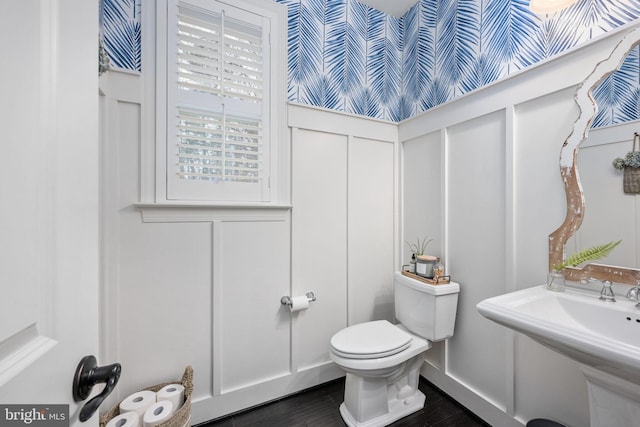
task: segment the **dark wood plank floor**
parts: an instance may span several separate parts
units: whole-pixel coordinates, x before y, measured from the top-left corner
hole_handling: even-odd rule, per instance
[[[339,405],[343,402],[344,388],[344,378],[302,392],[286,398],[214,421],[201,424],[197,427],[235,427],[256,426],[293,427],[342,427],[346,425],[339,414]],[[423,409],[392,424],[393,427],[425,427],[429,426],[440,427],[471,427],[488,425],[425,379],[421,377],[419,387],[426,397],[426,402]]]

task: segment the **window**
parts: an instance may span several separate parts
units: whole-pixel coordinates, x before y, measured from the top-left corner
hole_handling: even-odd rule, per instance
[[[253,0],[234,0],[233,5],[213,0],[169,0],[166,19],[166,79],[158,79],[159,89],[165,91],[164,103],[159,103],[158,118],[164,115],[163,138],[166,142],[165,171],[158,177],[166,179],[166,200],[218,201],[223,202],[271,202],[273,195],[272,187],[276,174],[279,127],[278,104],[284,103],[284,99],[279,99],[278,61],[283,50],[277,43],[272,43],[272,33],[281,23],[281,8],[273,13],[275,3]]]

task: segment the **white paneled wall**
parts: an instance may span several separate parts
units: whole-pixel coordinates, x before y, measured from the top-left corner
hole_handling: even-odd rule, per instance
[[[384,319],[393,320],[393,292],[392,285],[393,277],[394,205],[394,144],[386,141],[353,137],[349,141],[349,168],[348,181],[349,195],[348,218],[348,248],[349,272],[348,279],[349,287],[348,298],[349,302],[348,319],[349,325],[376,319]]]
[[[297,313],[298,321],[293,329],[299,344],[296,363],[302,370],[328,361],[327,345],[333,333],[346,325],[347,306],[347,136],[294,128],[292,132],[292,162],[293,236],[292,247],[293,273],[292,278],[296,295],[302,295],[309,291],[315,292],[317,300],[312,310]],[[315,337],[305,341],[304,337]]]
[[[558,168],[560,148],[578,114],[573,98],[576,87],[617,42],[614,34],[399,124],[395,124],[298,105],[287,106],[291,153],[291,205],[264,208],[141,204],[140,176],[151,176],[149,124],[141,122],[145,108],[140,98],[140,76],[111,71],[101,78],[102,152],[103,358],[122,362],[123,374],[114,400],[148,385],[178,378],[187,363],[195,368],[195,387],[192,423],[198,423],[274,399],[344,375],[328,360],[329,338],[346,325],[374,319],[393,319],[392,272],[410,259],[406,242],[425,237],[434,239],[427,252],[442,257],[448,272],[461,286],[455,335],[449,341],[436,343],[428,353],[422,374],[494,426],[517,426],[536,416],[550,417],[569,425],[588,424],[587,387],[575,363],[479,316],[474,306],[483,298],[543,283],[548,266],[548,236],[564,219],[564,191]],[[279,303],[281,295],[301,295],[314,290],[318,299],[305,311],[293,313]]]
[[[461,285],[455,333],[446,343],[439,343],[428,353],[422,374],[493,425],[522,425],[528,419],[543,415],[537,405],[531,403],[531,392],[519,392],[530,386],[543,395],[536,400],[557,399],[556,392],[539,392],[548,387],[558,389],[552,382],[522,380],[529,379],[528,346],[536,345],[529,341],[514,338],[515,334],[479,315],[475,307],[483,299],[510,291],[543,283],[548,255],[547,236],[561,222],[564,210],[562,182],[559,175],[558,156],[562,143],[571,130],[571,125],[577,115],[572,100],[574,86],[565,91],[557,92],[521,104],[507,105],[492,112],[482,110],[434,132],[431,127],[439,121],[438,114],[449,114],[449,111],[436,111],[431,119],[428,112],[422,119],[426,129],[424,136],[413,137],[403,144],[403,213],[404,239],[410,241],[427,227],[440,238],[427,252],[442,256],[449,275]],[[547,350],[535,350],[545,357],[556,380],[575,384],[578,370],[556,362],[559,357]],[[588,411],[581,411],[584,401],[573,396],[569,407],[575,412],[564,420],[583,420]],[[427,172],[438,181],[429,193],[417,184]],[[548,124],[542,130],[538,124],[542,119]]]
[[[417,239],[432,239],[427,248],[427,253],[442,257],[444,263],[445,238],[444,181],[444,135],[438,131],[406,141],[402,145],[402,177],[401,210],[403,230],[401,234],[401,264],[409,264],[411,254],[408,243],[416,243]],[[435,342],[425,358],[435,367],[444,370],[445,342]]]
[[[511,261],[514,290],[534,284],[544,283],[545,273],[548,269],[548,234],[562,224],[566,207],[565,196],[558,170],[559,154],[558,137],[567,136],[572,132],[572,124],[579,114],[573,99],[575,88],[569,87],[517,105],[514,110],[513,189],[513,257]],[[536,417],[542,417],[557,420],[569,425],[589,425],[589,418],[586,382],[576,363],[565,357],[543,347],[522,335],[514,334],[513,343],[514,374],[513,391],[515,411],[520,418],[526,420]]]
[[[148,140],[144,139],[145,129],[151,128],[142,121],[144,104],[140,97],[142,77],[134,74],[111,71],[101,77],[102,169],[102,358],[121,362],[124,371],[111,404],[144,387],[180,378],[186,364],[194,367],[193,425],[308,388],[344,375],[328,358],[330,336],[351,322],[385,318],[392,320],[391,280],[394,256],[394,184],[397,125],[291,106],[290,123],[292,205],[257,207],[140,203],[142,174],[150,171]],[[293,313],[279,301],[283,295],[303,295],[308,291],[316,292],[317,300],[306,310]]]
[[[214,348],[217,344],[222,349],[219,358],[214,361],[214,367],[220,376],[220,394],[244,388],[290,374],[290,314],[280,305],[280,297],[289,293],[289,231],[290,225],[288,221],[231,221],[214,222],[214,240],[217,246],[214,250],[213,272],[215,297],[213,310],[214,324]]]
[[[319,299],[325,294],[331,301],[321,309],[324,322],[328,322],[325,328],[300,331],[316,336],[320,347],[324,347],[332,335],[345,326],[374,319],[393,319],[392,276],[394,261],[394,190],[396,126],[385,122],[365,119],[308,107],[290,106],[289,124],[292,129],[293,189],[293,251],[294,283],[303,284],[315,291]],[[321,315],[319,311],[308,316]],[[307,363],[319,363],[308,359]]]
[[[472,389],[482,389],[487,398],[493,401],[505,401],[504,375],[505,357],[504,352],[496,352],[495,348],[504,348],[504,334],[498,325],[487,324],[475,309],[475,305],[488,295],[497,295],[504,292],[505,248],[505,122],[504,111],[499,111],[447,128],[447,256],[446,261],[453,278],[461,283],[462,289],[459,296],[457,321],[464,326],[456,329],[455,337],[448,342],[448,370],[453,377],[463,378]],[[482,370],[476,364],[468,363],[468,354],[474,354],[482,364]]]
[[[403,188],[402,199],[403,229],[404,239],[403,243],[404,263],[408,263],[411,255],[407,243],[415,243],[417,239],[434,239],[428,246],[428,252],[439,256],[443,255],[444,246],[443,208],[444,180],[442,175],[444,171],[443,137],[439,131],[403,142],[403,178],[402,182]]]
[[[517,105],[514,109],[514,132],[513,165],[514,173],[512,203],[513,215],[517,215],[518,221],[513,224],[514,230],[513,242],[514,252],[513,264],[517,266],[517,271],[513,270],[513,276],[530,283],[545,281],[545,273],[548,269],[548,259],[539,257],[539,253],[548,253],[548,235],[562,223],[566,207],[564,188],[559,185],[559,159],[558,138],[563,134],[565,139],[571,132],[573,122],[578,115],[578,109],[573,100],[575,88],[569,87]]]
[[[589,425],[586,383],[576,363],[480,316],[475,307],[479,301],[503,293],[544,283],[548,265],[548,235],[562,224],[566,210],[564,188],[559,169],[559,156],[562,145],[573,130],[579,112],[573,99],[576,89],[597,63],[608,56],[618,38],[602,38],[587,49],[572,52],[406,121],[399,125],[399,140],[402,147],[402,239],[411,241],[422,233],[436,235],[440,241],[427,251],[442,255],[448,273],[461,285],[455,333],[452,338],[432,349],[422,370],[422,374],[492,425],[517,426],[537,417],[552,418],[566,425]],[[428,194],[419,183],[427,178],[438,180]],[[405,247],[402,258],[406,263],[409,255]]]

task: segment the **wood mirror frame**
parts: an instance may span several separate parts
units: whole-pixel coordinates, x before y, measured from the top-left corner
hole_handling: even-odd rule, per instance
[[[593,89],[606,77],[617,70],[626,57],[627,53],[640,43],[640,27],[636,27],[626,33],[612,51],[609,57],[599,62],[589,76],[578,86],[574,99],[579,108],[579,116],[573,125],[573,130],[564,143],[560,155],[560,171],[566,194],[567,207],[565,220],[559,228],[549,235],[549,269],[564,260],[564,250],[567,240],[574,235],[582,223],[585,206],[584,197],[577,169],[577,154],[580,143],[586,139],[593,120],[597,112],[597,105],[592,96]],[[592,277],[601,280],[609,280],[613,282],[635,285],[640,283],[640,269],[626,267],[595,264],[588,264],[581,268],[568,267],[563,270],[563,274],[567,280],[576,281]]]

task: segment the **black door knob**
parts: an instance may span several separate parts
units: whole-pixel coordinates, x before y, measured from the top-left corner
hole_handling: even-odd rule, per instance
[[[90,419],[110,393],[113,391],[119,379],[121,372],[121,365],[117,363],[105,366],[97,366],[97,362],[95,357],[90,355],[83,358],[78,365],[76,371],[73,382],[73,397],[76,402],[85,400],[89,395],[94,385],[101,383],[105,383],[105,387],[100,394],[96,396],[84,405],[79,414],[79,421],[84,422]]]

